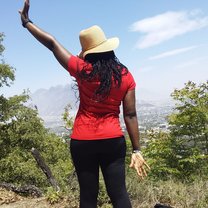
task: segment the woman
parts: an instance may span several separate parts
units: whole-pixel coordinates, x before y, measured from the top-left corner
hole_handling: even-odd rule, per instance
[[[149,168],[142,156],[139,144],[139,133],[135,105],[135,82],[131,74],[126,67],[119,62],[114,53],[119,44],[118,38],[107,39],[101,28],[97,26],[93,26],[80,32],[80,42],[83,49],[78,57],[73,55],[57,42],[54,37],[40,29],[30,21],[28,14],[29,8],[29,0],[25,0],[24,8],[19,12],[21,16],[22,24],[35,38],[50,50],[52,51],[57,60],[76,80],[78,85],[80,100],[80,106],[75,121],[71,138],[70,148],[73,161],[77,173],[80,189],[80,208],[93,208],[97,206],[97,199],[99,187],[99,167],[101,168],[107,191],[114,208],[130,208],[131,204],[126,190],[125,179],[125,165],[126,145],[119,121],[119,108],[122,101],[123,106],[123,114],[128,133],[132,144],[132,154],[130,167],[134,167],[141,178],[146,177],[145,167]]]

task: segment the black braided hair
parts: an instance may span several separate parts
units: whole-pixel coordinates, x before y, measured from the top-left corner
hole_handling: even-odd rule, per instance
[[[122,80],[122,75],[128,73],[128,71],[127,67],[122,64],[115,55],[113,50],[108,52],[96,53],[88,54],[85,56],[85,60],[87,63],[83,68],[80,73],[79,75],[81,79],[82,80],[91,81],[95,80],[95,79],[100,81],[100,84],[94,93],[94,99],[97,101],[101,101],[106,99],[109,95],[112,86],[112,82],[114,82],[115,86],[119,88],[121,84]],[[86,72],[89,63],[92,65],[93,69],[90,73]]]

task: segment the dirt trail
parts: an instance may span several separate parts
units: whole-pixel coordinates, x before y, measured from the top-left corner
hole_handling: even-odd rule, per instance
[[[25,199],[18,201],[7,204],[4,204],[0,205],[1,208],[46,208],[53,207],[55,208],[55,206],[52,206],[46,202],[45,198],[39,198],[37,199]],[[57,208],[59,207],[61,206],[57,206]]]
[[[70,204],[71,203],[67,200],[64,200],[64,199],[59,203],[52,205],[49,203],[45,197],[35,198],[28,198],[20,196],[11,191],[9,191],[0,188],[0,208],[77,208],[77,206]]]

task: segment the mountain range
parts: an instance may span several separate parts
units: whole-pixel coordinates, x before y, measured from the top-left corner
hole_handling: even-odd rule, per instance
[[[78,92],[75,88],[77,88],[73,85],[68,85],[60,85],[52,87],[48,89],[39,89],[30,95],[32,104],[34,106],[37,108],[40,116],[46,123],[55,122],[61,122],[61,116],[64,112],[64,108],[69,104],[70,104],[72,108],[71,113],[73,115],[75,115],[79,105]],[[137,101],[137,105],[139,108],[148,107],[152,107],[164,104],[164,100],[160,100],[158,95],[156,94],[143,89],[140,89],[138,93],[137,92],[137,96],[139,99]],[[170,102],[167,100],[165,100],[165,102]]]

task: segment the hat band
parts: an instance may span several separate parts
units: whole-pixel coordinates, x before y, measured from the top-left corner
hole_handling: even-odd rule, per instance
[[[84,50],[83,49],[82,47],[82,51],[87,51],[91,49],[96,48],[98,46],[99,46],[107,41],[108,40],[105,40],[103,41],[98,44],[92,46]]]

